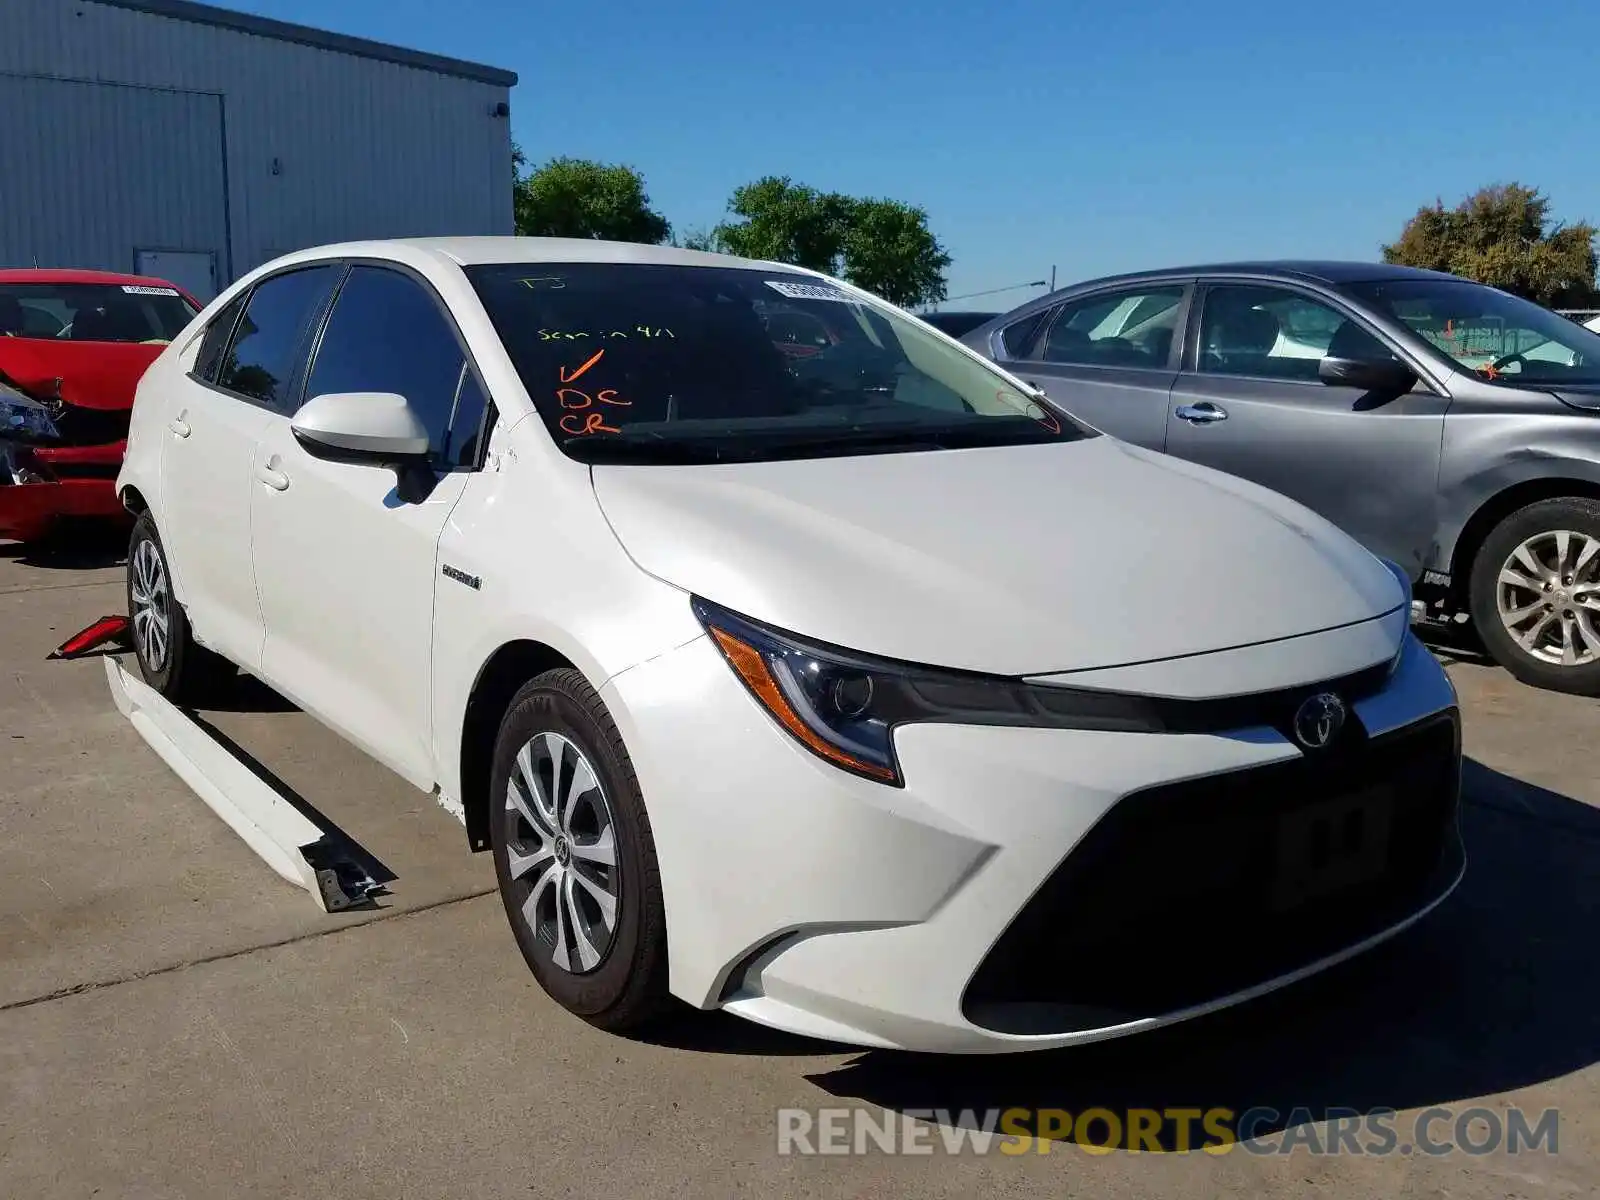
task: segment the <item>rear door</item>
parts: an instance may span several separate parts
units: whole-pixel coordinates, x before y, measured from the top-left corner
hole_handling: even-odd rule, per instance
[[[1006,352],[999,360],[1008,370],[1036,386],[1067,411],[1108,434],[1159,452],[1165,448],[1169,391],[1176,378],[1191,284],[1181,279],[1108,288],[1069,299],[1042,317],[1029,317],[994,340]]]
[[[1321,382],[1319,370],[1322,357],[1404,357],[1383,335],[1342,302],[1299,286],[1220,281],[1207,282],[1198,298],[1199,322],[1171,397],[1166,452],[1254,481],[1299,501],[1334,522],[1374,552],[1391,558],[1419,577],[1434,533],[1441,439],[1448,400],[1421,381],[1405,396],[1386,397]]]
[[[337,267],[321,264],[269,277],[220,312],[207,329],[191,372],[177,383],[162,451],[160,533],[198,640],[241,666],[254,670],[260,661],[263,627],[252,567],[250,515],[253,458],[276,404],[294,376],[307,330],[331,288]]]

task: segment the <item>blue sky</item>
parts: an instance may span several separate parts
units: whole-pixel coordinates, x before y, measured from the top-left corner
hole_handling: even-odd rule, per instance
[[[1418,206],[1441,195],[1450,204],[1484,183],[1515,180],[1545,189],[1562,218],[1600,220],[1600,6],[1596,0],[1263,2],[1259,0],[1027,0],[991,7],[943,0],[781,5],[759,0],[608,0],[562,5],[513,0],[245,0],[235,8],[513,69],[522,80],[512,94],[514,135],[534,162],[562,153],[630,164],[644,172],[653,203],[681,230],[716,223],[734,186],[770,173],[822,188],[920,203],[951,255],[950,296],[1048,277],[1054,263],[1059,283],[1141,267],[1244,256],[1373,258]],[[1033,294],[1025,289],[970,303],[1004,308]]]

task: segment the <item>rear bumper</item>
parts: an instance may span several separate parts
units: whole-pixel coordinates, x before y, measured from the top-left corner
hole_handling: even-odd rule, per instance
[[[44,482],[0,483],[0,538],[29,542],[43,535],[59,518],[120,518],[127,515],[116,492],[115,477],[123,458],[125,442],[100,445],[49,448],[0,444],[0,457],[15,457],[37,474],[45,477]]]

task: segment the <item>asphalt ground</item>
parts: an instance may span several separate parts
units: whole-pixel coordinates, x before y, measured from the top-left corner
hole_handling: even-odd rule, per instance
[[[1154,1034],[1056,1054],[949,1060],[844,1049],[786,1037],[716,1014],[684,1013],[646,1042],[606,1036],[557,1010],[527,974],[506,927],[487,856],[469,854],[457,820],[261,687],[242,686],[231,711],[200,714],[268,777],[361,846],[387,883],[374,908],[331,915],[270,872],[157,758],[111,704],[101,661],[47,662],[44,656],[69,634],[125,604],[115,548],[33,553],[0,543],[0,1197],[112,1197],[943,1196],[1480,1197],[1600,1196],[1600,702],[1530,690],[1466,652],[1443,651],[1465,708],[1467,879],[1454,897],[1413,931],[1352,963],[1256,1003]],[[903,1124],[924,1113],[999,1110],[1043,1139],[947,1150],[937,1130],[907,1142]],[[1251,1114],[1252,1146],[1177,1153],[1178,1110],[1192,1109],[1195,1146],[1208,1113]],[[1109,1110],[1129,1142],[1130,1110],[1158,1114],[1156,1138],[1104,1152],[1112,1130],[1092,1109]],[[1514,1122],[1556,1138],[1510,1150]],[[781,1128],[802,1134],[779,1152]]]

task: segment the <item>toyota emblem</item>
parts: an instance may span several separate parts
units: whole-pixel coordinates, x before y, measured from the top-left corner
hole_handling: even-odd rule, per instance
[[[1329,745],[1337,736],[1344,724],[1346,716],[1346,704],[1334,693],[1320,693],[1310,697],[1301,704],[1294,717],[1293,728],[1296,739],[1307,749],[1322,749]]]

